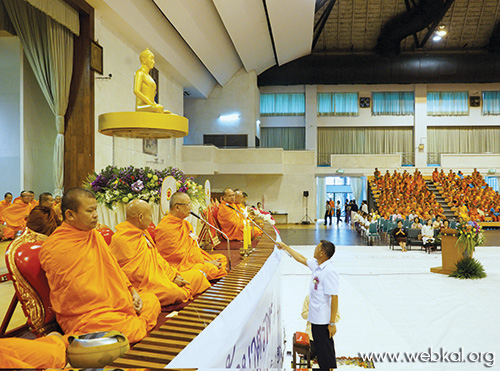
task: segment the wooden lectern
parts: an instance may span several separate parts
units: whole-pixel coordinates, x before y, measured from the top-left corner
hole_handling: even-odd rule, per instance
[[[449,275],[456,270],[456,263],[463,258],[463,252],[456,244],[458,237],[458,231],[454,229],[442,229],[441,232],[442,237],[441,241],[442,251],[442,266],[429,269],[431,272]]]

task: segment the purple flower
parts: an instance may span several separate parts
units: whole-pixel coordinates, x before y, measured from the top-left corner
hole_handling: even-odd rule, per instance
[[[136,192],[140,192],[144,187],[143,181],[139,180],[137,181],[131,185],[131,189]]]

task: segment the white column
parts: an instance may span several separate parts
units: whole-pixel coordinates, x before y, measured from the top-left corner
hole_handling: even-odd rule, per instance
[[[306,142],[305,148],[308,150],[315,150],[315,157],[317,157],[317,103],[317,85],[305,85],[305,130]]]
[[[427,152],[428,148],[427,143],[427,85],[423,84],[415,84],[415,104],[414,127],[415,164],[416,168],[425,168],[427,165]],[[424,145],[423,152],[418,149],[420,143]]]
[[[326,178],[324,177],[317,177],[317,186],[316,190],[317,198],[317,214],[316,219],[322,219],[324,218],[326,199]]]

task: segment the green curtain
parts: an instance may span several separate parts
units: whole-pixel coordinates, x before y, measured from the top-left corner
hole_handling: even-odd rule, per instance
[[[0,30],[4,30],[14,35],[16,34],[13,26],[8,16],[7,12],[3,3],[3,0],[0,0]]]
[[[500,91],[483,91],[482,93],[483,97],[482,114],[485,115],[500,115]]]
[[[428,148],[429,152],[434,153],[483,153],[487,152],[496,153],[500,153],[500,128],[496,127],[429,127],[427,134]]]
[[[414,150],[413,127],[400,127],[394,128],[390,127],[376,128],[354,128],[318,127],[317,135],[318,165],[326,165],[330,163],[330,154],[382,154],[403,153],[408,160],[413,159]]]
[[[54,170],[55,195],[62,195],[64,176],[64,137],[65,125],[64,116],[67,109],[73,65],[73,33],[65,27],[24,1],[14,0],[3,0],[10,19],[20,39],[23,49],[42,91],[55,117],[55,124],[57,132],[54,148],[53,166]]]
[[[358,93],[317,93],[317,106],[318,116],[359,116]]]
[[[414,92],[372,92],[372,115],[376,116],[383,115],[394,115],[398,116],[403,115],[414,115],[414,104],[415,100],[414,96]]]
[[[261,147],[266,148],[282,148],[285,150],[305,150],[305,127],[261,127]]]
[[[290,94],[260,94],[260,112],[261,116],[301,116],[305,115],[305,93],[292,93]]]
[[[468,92],[427,92],[427,116],[468,116],[469,114]]]

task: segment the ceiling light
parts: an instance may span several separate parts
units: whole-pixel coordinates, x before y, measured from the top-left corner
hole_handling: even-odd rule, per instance
[[[440,30],[436,32],[437,35],[442,37],[446,35],[447,34],[446,30],[442,29],[444,30]]]
[[[437,42],[443,39],[442,38],[442,37],[438,35],[436,35],[433,37],[433,41]]]
[[[218,117],[220,121],[227,122],[234,121],[240,118],[240,116],[238,113],[235,113],[231,114],[221,115]]]

